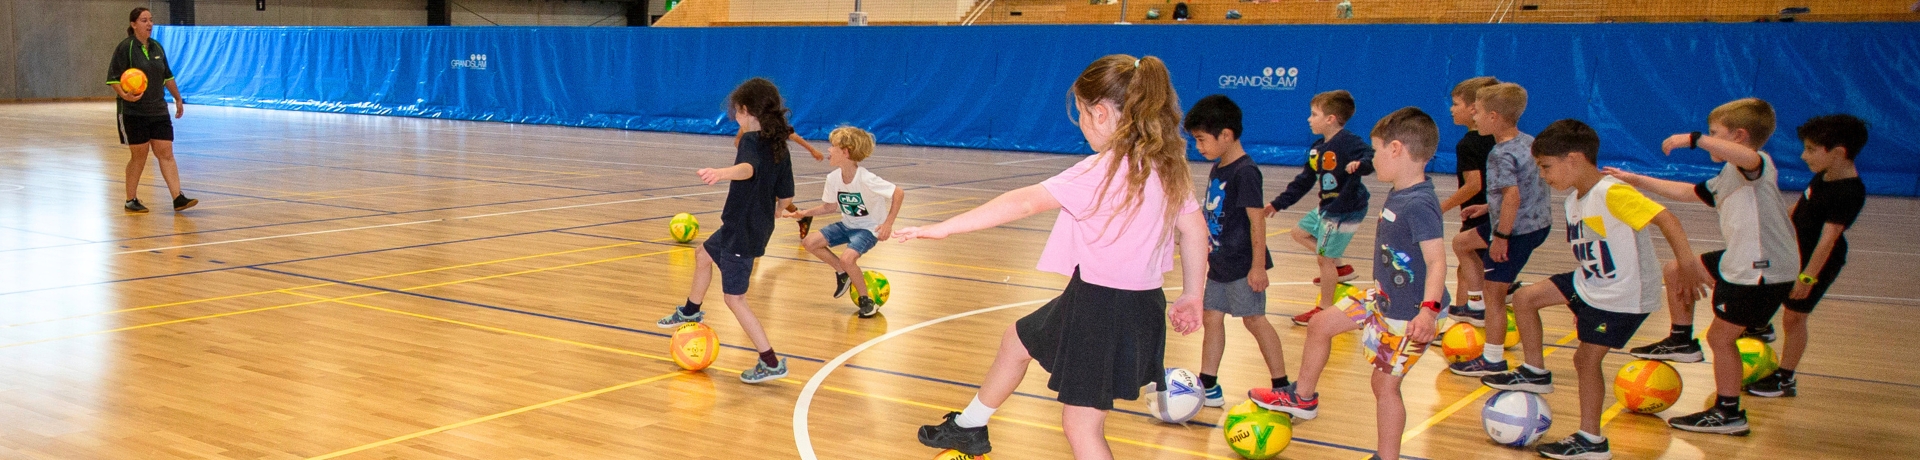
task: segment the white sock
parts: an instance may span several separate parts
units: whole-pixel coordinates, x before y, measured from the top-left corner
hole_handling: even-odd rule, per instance
[[[1601,436],[1588,433],[1584,431],[1577,431],[1577,433],[1589,442],[1596,443],[1604,441],[1607,439]]]
[[[1486,343],[1483,348],[1483,359],[1491,363],[1499,363],[1504,362],[1504,349],[1501,343]]]
[[[998,409],[985,406],[976,396],[962,413],[954,419],[955,424],[963,428],[976,428],[986,426],[992,414]]]
[[[1482,291],[1468,291],[1467,302],[1468,309],[1479,311],[1485,310],[1485,305],[1483,293]]]

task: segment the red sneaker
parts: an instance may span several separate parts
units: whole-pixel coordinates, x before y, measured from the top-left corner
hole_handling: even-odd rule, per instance
[[[1302,326],[1307,326],[1314,315],[1324,310],[1322,308],[1317,306],[1314,308],[1304,313],[1292,317],[1292,321],[1295,325]]]
[[[1350,265],[1342,265],[1337,268],[1336,272],[1340,282],[1348,282],[1357,279],[1358,275],[1354,268]],[[1313,279],[1312,283],[1316,285],[1321,284],[1321,278],[1317,277]]]
[[[1316,398],[1303,398],[1294,393],[1293,389],[1291,385],[1280,389],[1256,388],[1249,391],[1249,398],[1257,405],[1265,409],[1283,412],[1302,420],[1310,420],[1316,418],[1318,402]]]

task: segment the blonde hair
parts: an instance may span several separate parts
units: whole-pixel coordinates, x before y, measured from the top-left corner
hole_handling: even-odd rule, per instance
[[[1710,112],[1708,119],[1709,124],[1718,124],[1730,130],[1744,129],[1749,133],[1748,146],[1756,149],[1764,145],[1775,129],[1775,113],[1769,102],[1756,98],[1743,98],[1723,104]]]
[[[871,155],[875,146],[874,138],[868,131],[852,126],[841,126],[830,132],[829,141],[831,145],[844,149],[852,161],[857,162],[863,161]]]
[[[1499,114],[1508,121],[1516,124],[1526,109],[1528,98],[1526,90],[1518,84],[1509,82],[1496,84],[1479,89],[1476,94],[1476,101],[1488,110]]]
[[[1501,83],[1495,77],[1489,76],[1480,76],[1464,80],[1457,84],[1451,92],[1451,96],[1458,98],[1465,104],[1473,104],[1477,99],[1479,90],[1483,88]]]
[[[1192,198],[1192,185],[1187,163],[1185,138],[1180,134],[1181,114],[1177,97],[1164,62],[1154,56],[1136,57],[1116,54],[1102,57],[1092,63],[1080,74],[1071,88],[1072,96],[1082,104],[1093,105],[1109,101],[1119,107],[1119,118],[1116,129],[1105,146],[1093,146],[1113,153],[1095,203],[1104,203],[1108,184],[1114,180],[1121,165],[1127,166],[1124,200],[1114,216],[1138,211],[1144,186],[1150,175],[1157,174],[1166,199],[1165,222],[1171,225],[1183,205]]]

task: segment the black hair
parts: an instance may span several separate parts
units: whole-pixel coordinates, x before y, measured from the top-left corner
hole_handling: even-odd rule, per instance
[[[1184,128],[1191,133],[1204,133],[1216,137],[1226,130],[1230,130],[1234,133],[1236,141],[1244,136],[1242,128],[1242,113],[1238,105],[1225,95],[1215,94],[1200,99],[1185,115]]]
[[[1532,155],[1536,157],[1544,157],[1563,158],[1573,152],[1580,152],[1591,163],[1597,166],[1600,140],[1596,132],[1588,125],[1576,119],[1562,119],[1549,125],[1536,136],[1532,145]]]
[[[1800,139],[1828,149],[1842,147],[1846,148],[1846,158],[1853,161],[1868,139],[1868,125],[1862,120],[1849,114],[1832,114],[1812,118],[1797,128],[1797,134]]]
[[[788,137],[795,132],[787,120],[789,110],[784,105],[778,89],[772,82],[764,78],[756,77],[745,81],[735,89],[728,98],[730,107],[729,112],[736,109],[743,109],[758,120],[762,128],[759,134],[763,144],[773,152],[776,164],[786,162],[789,158]]]

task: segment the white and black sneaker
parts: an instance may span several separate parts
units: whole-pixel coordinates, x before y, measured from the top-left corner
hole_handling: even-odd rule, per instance
[[[878,314],[878,306],[870,297],[862,296],[857,301],[859,309],[857,315],[861,318],[870,318]]]
[[[850,276],[846,273],[836,273],[836,286],[833,297],[836,298],[840,298],[847,294],[850,286]]]
[[[1797,383],[1795,377],[1787,377],[1777,371],[1745,387],[1745,392],[1758,396],[1771,398],[1780,397],[1797,397]]]
[[[1630,354],[1638,358],[1688,363],[1704,362],[1704,353],[1697,339],[1687,338],[1681,338],[1670,336],[1658,342],[1629,350]]]
[[[1582,433],[1577,432],[1560,441],[1540,445],[1537,449],[1537,453],[1544,457],[1563,460],[1608,460],[1612,458],[1608,442],[1604,437],[1598,442],[1588,441]]]
[[[1702,412],[1684,416],[1674,417],[1668,420],[1668,424],[1673,428],[1686,431],[1744,436],[1750,433],[1744,410],[1735,409],[1731,410],[1714,407]]]
[[[1535,372],[1523,365],[1513,370],[1481,377],[1481,382],[1488,387],[1501,390],[1520,391],[1538,394],[1549,394],[1554,391],[1551,372]]]
[[[1765,326],[1756,328],[1750,327],[1744,330],[1742,336],[1747,337],[1755,338],[1767,343],[1773,343],[1776,339],[1776,331],[1770,323]]]

